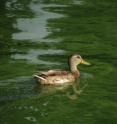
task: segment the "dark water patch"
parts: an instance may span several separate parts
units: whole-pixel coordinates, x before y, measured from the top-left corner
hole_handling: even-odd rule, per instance
[[[112,54],[113,55],[109,54],[105,54],[107,53],[103,54],[98,54],[86,56],[85,54],[85,56],[90,59],[95,59],[96,61],[96,59],[109,64],[109,63],[114,65],[115,67],[116,65],[116,61],[117,57]]]
[[[2,80],[0,82],[0,89],[1,89],[0,93],[1,91],[0,95],[1,97],[0,101],[1,105],[2,103],[6,103],[8,102],[17,100],[22,99],[28,97],[33,97],[35,95],[33,91],[33,89],[34,81],[32,76],[28,77],[30,76],[23,76],[21,77],[16,77],[12,79]]]
[[[24,61],[19,60],[21,61],[11,61],[9,62],[8,60],[6,61],[3,62],[3,60],[0,64],[3,66],[0,66],[1,73],[0,74],[0,79],[2,80],[3,79],[7,79],[15,77],[27,75],[28,76],[34,74],[32,73],[36,71],[34,70],[38,67],[36,65],[26,64],[26,62]]]

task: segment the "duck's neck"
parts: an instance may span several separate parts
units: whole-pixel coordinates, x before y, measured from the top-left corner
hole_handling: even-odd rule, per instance
[[[77,65],[73,64],[75,63],[70,63],[70,68],[71,72],[76,76],[74,77],[79,77],[80,75],[80,73],[78,69],[77,70]]]

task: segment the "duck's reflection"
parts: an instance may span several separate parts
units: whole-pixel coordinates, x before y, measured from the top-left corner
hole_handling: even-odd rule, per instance
[[[73,100],[73,99],[77,99],[80,94],[81,96],[81,94],[88,85],[89,84],[85,82],[81,82],[79,78],[78,80],[71,85],[72,91],[73,92],[69,91],[66,93],[67,97]]]
[[[79,78],[76,82],[61,84],[63,85],[41,85],[37,83],[35,84],[34,88],[35,92],[39,93],[40,96],[50,95],[54,93],[58,93],[62,94],[61,93],[66,96],[70,99],[73,100],[78,98],[79,96],[80,95],[81,95],[84,90],[88,85],[89,84],[85,81],[81,81]]]

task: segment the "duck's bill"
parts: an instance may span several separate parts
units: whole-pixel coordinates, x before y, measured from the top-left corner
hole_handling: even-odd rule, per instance
[[[81,64],[90,65],[92,65],[90,63],[85,61],[86,60],[82,60],[81,63]]]

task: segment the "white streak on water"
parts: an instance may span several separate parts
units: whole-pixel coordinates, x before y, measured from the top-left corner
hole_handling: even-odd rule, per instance
[[[35,14],[37,16],[33,18],[18,18],[17,20],[17,24],[13,26],[19,29],[20,30],[22,31],[18,33],[14,33],[12,37],[14,38],[12,39],[25,40],[32,40],[34,41],[35,39],[35,43],[38,39],[38,42],[41,38],[42,39],[47,36],[50,32],[48,31],[47,22],[48,19],[59,18],[63,17],[63,15],[51,12],[50,12],[43,10],[44,7],[48,7],[55,6],[57,5],[48,5],[40,3],[34,4],[33,2],[30,6],[30,7]]]
[[[66,53],[65,52],[64,50],[57,50],[51,49],[45,50],[41,49],[41,50],[40,50],[33,49],[29,50],[27,54],[15,54],[11,55],[11,58],[14,59],[19,60],[17,59],[21,60],[19,59],[26,60],[27,60],[28,63],[38,64],[53,65],[60,65],[60,63],[58,62],[54,62],[44,61],[39,59],[39,56],[44,55],[56,55],[54,54],[58,55],[62,55]]]

